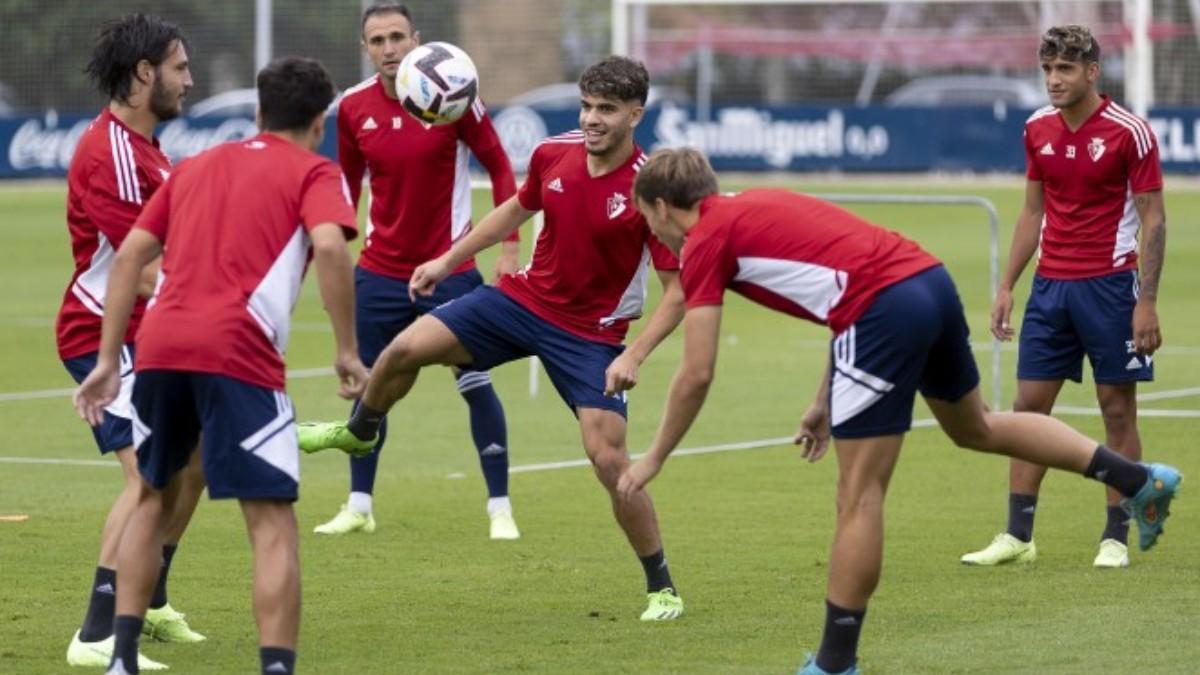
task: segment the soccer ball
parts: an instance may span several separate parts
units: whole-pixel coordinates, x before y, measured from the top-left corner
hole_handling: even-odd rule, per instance
[[[478,76],[476,68],[469,56],[460,48],[446,42],[433,42],[417,47],[408,53],[399,66],[396,81],[398,97],[406,111],[419,120],[428,124],[441,125],[453,123],[463,116],[475,102],[478,89]]]

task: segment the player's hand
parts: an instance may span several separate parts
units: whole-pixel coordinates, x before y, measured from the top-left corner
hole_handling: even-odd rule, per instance
[[[1155,301],[1146,298],[1142,298],[1137,301],[1134,309],[1132,326],[1134,347],[1136,352],[1141,355],[1151,355],[1162,345],[1162,339]]]
[[[804,414],[794,438],[794,443],[801,446],[801,457],[806,459],[811,463],[820,460],[827,452],[831,436],[830,412],[826,405],[814,403]]]
[[[353,353],[341,354],[335,359],[334,368],[339,380],[339,388],[338,395],[344,399],[351,400],[360,398],[364,391],[369,375],[368,371],[357,355]]]
[[[494,284],[498,283],[502,276],[516,273],[519,268],[519,242],[506,242],[501,243],[500,252],[496,259],[494,268],[492,282]]]
[[[622,498],[627,500],[631,498],[644,488],[661,470],[662,462],[647,454],[627,467],[618,480],[617,491]]]
[[[100,425],[104,419],[105,409],[119,394],[121,384],[118,364],[110,364],[101,359],[73,394],[73,403],[81,418],[93,427]]]
[[[630,351],[626,350],[611,362],[605,373],[605,396],[614,396],[621,392],[634,388],[637,384],[640,362],[632,355]]]
[[[1013,302],[1011,289],[999,288],[991,311],[991,333],[1001,341],[1011,341],[1015,334],[1010,324]]]
[[[443,257],[439,257],[422,264],[416,268],[409,282],[409,291],[410,299],[415,300],[418,295],[425,297],[431,296],[437,284],[448,276],[450,271]]]

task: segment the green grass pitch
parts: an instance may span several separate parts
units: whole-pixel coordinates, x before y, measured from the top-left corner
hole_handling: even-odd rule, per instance
[[[300,518],[304,605],[298,667],[309,673],[790,673],[819,642],[836,470],[833,458],[807,466],[788,445],[674,458],[653,487],[668,557],[688,609],[671,625],[645,625],[636,620],[644,605],[642,572],[609,513],[608,499],[586,466],[514,473],[510,487],[523,538],[517,542],[488,542],[483,488],[462,405],[447,373],[434,367],[394,413],[376,492],[377,534],[321,539],[310,529],[334,514],[349,488],[346,460],[334,454],[304,458]],[[1192,673],[1200,659],[1200,508],[1185,491],[1159,547],[1124,571],[1100,572],[1089,567],[1104,520],[1102,490],[1078,477],[1052,474],[1044,489],[1036,533],[1042,557],[1030,568],[972,569],[958,565],[958,555],[986,544],[1005,524],[1007,462],[957,449],[935,428],[912,431],[890,491],[884,577],[871,607],[861,643],[861,665],[867,673]],[[0,673],[63,673],[65,647],[82,619],[103,520],[121,481],[115,464],[34,464],[10,458],[97,460],[90,435],[62,393],[24,399],[9,394],[68,388],[73,384],[54,354],[53,319],[70,271],[62,184],[0,185],[0,395],[0,515],[28,514],[26,522],[0,522]],[[789,436],[812,395],[828,338],[825,331],[729,297],[717,381],[685,448]],[[196,645],[144,644],[144,653],[184,673],[252,672],[257,668],[255,628],[250,611],[250,562],[244,527],[234,503],[204,501],[174,561],[171,600],[210,641]],[[1170,235],[1160,308],[1167,348],[1157,357],[1157,380],[1143,391],[1174,391],[1197,386],[1200,370],[1200,191],[1167,189]],[[984,214],[969,208],[886,206],[854,209],[914,238],[946,261],[960,286],[976,341],[987,342],[987,240]],[[577,426],[544,377],[537,399],[528,394],[528,367],[523,361],[493,372],[507,411],[513,467],[582,459]],[[982,195],[995,201],[1002,215],[1001,250],[1006,251],[1022,193],[1018,181],[943,184],[932,178],[917,184],[791,183],[797,189]],[[630,447],[636,453],[650,440],[682,345],[676,334],[644,365],[641,385],[631,394]],[[1197,418],[1157,416],[1140,420],[1147,456],[1176,464],[1200,481],[1195,445]],[[311,281],[298,304],[288,362],[294,370],[329,366],[333,343]],[[328,376],[294,379],[288,385],[302,419],[339,419],[348,411]],[[1142,404],[1155,410],[1196,411],[1200,398],[1180,395]],[[1066,387],[1061,404],[1094,406],[1091,384]],[[1080,415],[1063,418],[1093,436],[1103,433],[1099,417]],[[1015,351],[1005,351],[1003,385],[1011,398]],[[485,210],[489,196],[477,193],[476,214]],[[987,351],[979,359],[989,387]]]

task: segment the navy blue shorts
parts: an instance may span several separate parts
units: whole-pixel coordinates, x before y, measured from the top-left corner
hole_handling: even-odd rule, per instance
[[[202,439],[202,464],[211,498],[265,499],[294,501],[298,498],[299,454],[293,405],[285,392],[254,385],[222,375],[164,370],[146,370],[137,374],[132,396],[134,411],[133,428],[140,472],[145,480],[156,489],[164,489],[173,476],[184,468],[198,441]]]
[[[530,356],[538,356],[546,372],[563,401],[574,411],[582,407],[610,410],[627,417],[627,402],[625,391],[613,396],[604,396],[606,370],[615,358],[622,353],[624,347],[583,339],[548,323],[493,287],[482,285],[470,293],[435,309],[430,313],[445,324],[474,358],[469,367],[479,370],[486,370],[514,360]]]
[[[979,385],[979,376],[969,339],[969,330],[954,282],[944,267],[939,265],[884,289],[855,323],[833,339],[830,397],[833,437],[838,438],[861,438],[904,433],[910,429],[915,395],[918,390],[924,397],[955,402]]]
[[[121,350],[119,366],[121,381],[120,390],[116,399],[106,408],[102,423],[91,430],[101,455],[131,446],[133,442],[131,421],[132,411],[130,400],[134,377],[133,364],[134,344],[125,344]],[[81,383],[94,368],[97,360],[98,351],[82,356],[64,360],[63,364],[77,384]]]
[[[394,338],[420,316],[449,301],[462,296],[483,284],[482,276],[476,268],[447,277],[436,286],[434,294],[429,297],[418,296],[415,302],[410,299],[408,281],[371,272],[356,266],[355,275],[356,328],[360,358],[367,367],[371,367],[380,354]]]
[[[1105,276],[1078,280],[1053,280],[1035,276],[1020,331],[1017,377],[1021,380],[1082,380],[1082,361],[1086,353],[1092,367],[1094,381],[1102,385],[1153,380],[1152,357],[1138,355],[1133,345],[1132,318],[1138,295],[1138,282],[1136,272],[1129,270]]]

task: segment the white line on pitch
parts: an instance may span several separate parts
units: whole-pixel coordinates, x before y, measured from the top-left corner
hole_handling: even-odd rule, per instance
[[[1185,389],[1169,390],[1143,393],[1137,395],[1137,401],[1151,401],[1187,397],[1187,396],[1200,395],[1200,387],[1194,387]]]
[[[789,445],[793,445],[794,438],[789,436],[757,440],[680,449],[673,452],[672,456],[700,455]],[[524,465],[510,468],[510,473],[520,473],[544,471],[565,468],[588,466],[591,462],[585,458],[573,460]],[[936,426],[937,422],[933,419],[917,419],[911,424],[915,428],[919,428]],[[639,458],[643,454],[634,454],[631,458]]]
[[[119,462],[114,460],[96,460],[74,459],[42,458],[20,457],[0,457],[0,463],[59,465],[120,467]]]
[[[1137,416],[1142,417],[1181,418],[1200,418],[1200,410],[1147,409],[1137,409]],[[1099,416],[1100,412],[1098,408],[1071,406],[1056,406],[1053,414],[1092,416]]]

